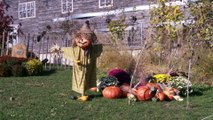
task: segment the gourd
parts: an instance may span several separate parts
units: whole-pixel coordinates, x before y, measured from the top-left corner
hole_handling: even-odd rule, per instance
[[[175,88],[171,88],[165,87],[163,91],[163,92],[166,96],[166,100],[170,101],[174,99],[173,96],[175,96],[175,95],[177,91]]]
[[[102,92],[103,96],[108,99],[113,99],[121,97],[122,93],[122,90],[118,87],[114,86],[110,86],[105,88],[104,89]]]
[[[163,101],[164,101],[166,96],[165,95],[161,90],[159,93],[158,91],[155,95],[155,97],[158,99],[156,100]]]
[[[97,87],[93,87],[89,89],[90,91],[97,92]]]

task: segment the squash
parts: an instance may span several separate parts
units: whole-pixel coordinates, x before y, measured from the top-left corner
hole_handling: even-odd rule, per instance
[[[128,100],[133,101],[133,102],[137,101],[137,99],[134,94],[130,93],[127,93],[127,96]]]
[[[160,85],[158,84],[160,83],[148,83],[145,85],[151,88],[157,89],[159,91],[163,91]]]
[[[97,92],[97,87],[93,87],[89,89],[90,91]]]
[[[84,102],[89,100],[89,96],[80,96],[80,98],[79,96],[77,100],[84,101]]]
[[[121,97],[122,93],[122,91],[120,87],[112,86],[111,86],[104,88],[104,90],[102,92],[103,96],[108,99],[113,99]]]
[[[161,90],[159,93],[158,91],[155,95],[155,97],[158,99],[156,100],[163,101],[164,101],[166,96],[165,95]]]
[[[154,96],[155,95],[153,91],[151,91],[150,87],[145,86],[141,86],[141,88],[140,86],[136,92],[136,95],[138,99],[138,100],[142,101],[151,100]]]
[[[165,87],[163,91],[163,92],[166,96],[166,100],[170,101],[174,99],[174,98],[172,97],[176,95],[176,91],[178,91],[174,88],[171,88]]]

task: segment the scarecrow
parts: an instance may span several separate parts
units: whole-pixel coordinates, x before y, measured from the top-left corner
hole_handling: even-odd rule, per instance
[[[77,92],[81,94],[83,98],[85,91],[92,87],[96,86],[96,61],[97,57],[99,57],[102,51],[102,46],[101,44],[97,44],[97,38],[94,32],[90,29],[89,22],[90,21],[86,21],[82,27],[75,35],[72,47],[68,47],[62,48],[62,50],[64,53],[64,57],[68,59],[72,59],[73,61],[72,88],[72,90]]]

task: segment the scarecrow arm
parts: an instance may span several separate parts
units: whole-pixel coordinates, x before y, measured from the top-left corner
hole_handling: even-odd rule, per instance
[[[73,59],[73,51],[72,53],[73,48],[71,47],[62,47],[61,50],[63,53],[64,58],[69,60],[72,61]]]

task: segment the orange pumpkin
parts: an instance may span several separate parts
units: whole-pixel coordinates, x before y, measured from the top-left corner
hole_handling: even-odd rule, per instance
[[[154,95],[154,92],[151,91],[150,87],[145,86],[141,86],[141,88],[140,86],[136,92],[136,95],[138,99],[138,100],[143,101],[149,100],[154,97],[155,93]]]
[[[156,98],[160,101],[164,101],[166,96],[165,95],[163,92],[157,92],[155,95]]]
[[[118,87],[114,86],[110,86],[105,88],[104,89],[102,92],[103,96],[108,99],[113,99],[121,97],[122,93],[122,90]]]
[[[156,85],[156,83],[147,83],[146,86],[152,88],[150,87],[155,87]]]
[[[159,91],[163,91],[159,84],[155,83],[148,83],[145,85],[151,88],[154,87],[155,88]]]
[[[97,92],[97,87],[93,87],[89,89],[90,91]]]

